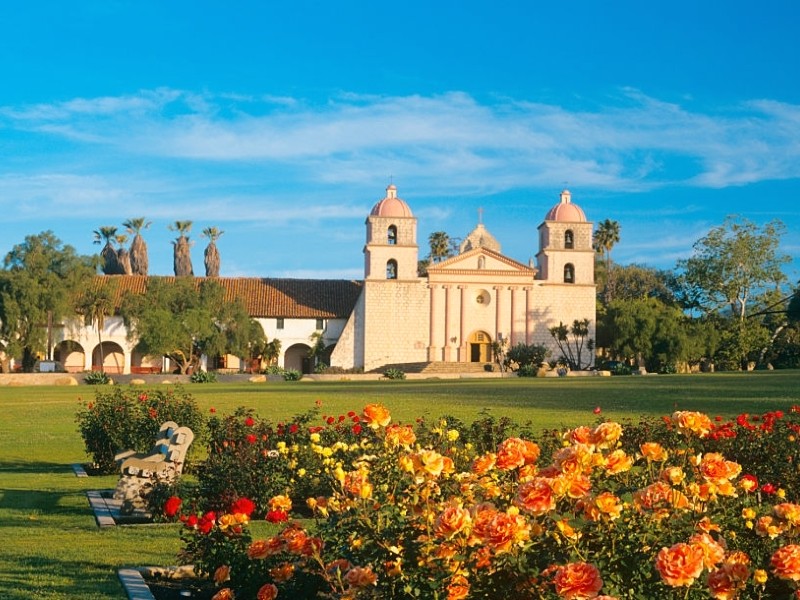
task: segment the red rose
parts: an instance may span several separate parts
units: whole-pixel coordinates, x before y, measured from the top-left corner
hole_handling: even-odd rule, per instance
[[[171,496],[165,503],[163,509],[165,516],[172,518],[179,512],[182,502],[180,498],[176,496]]]
[[[244,514],[249,517],[255,509],[255,503],[248,498],[244,497],[238,499],[232,506],[230,512],[233,514]]]
[[[246,441],[251,444],[253,444],[257,441],[257,437],[253,434],[248,434],[246,438]]]
[[[283,510],[270,510],[267,514],[265,518],[268,522],[275,523],[288,521],[288,514]]]
[[[245,420],[244,422],[245,426],[252,427],[255,423],[254,419],[250,416],[248,416]]]

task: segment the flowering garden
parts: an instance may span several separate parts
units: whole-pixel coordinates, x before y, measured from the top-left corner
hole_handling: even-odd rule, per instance
[[[453,418],[397,423],[383,405],[372,404],[343,414],[327,415],[323,406],[276,424],[242,408],[227,416],[212,415],[207,424],[208,456],[194,465],[194,479],[154,493],[151,503],[162,519],[181,521],[182,559],[215,582],[214,598],[433,598],[453,600],[464,598],[720,598],[800,598],[800,479],[798,475],[800,406],[727,420],[690,411],[627,423],[606,422],[599,413],[594,423],[561,431],[539,431],[485,414],[469,426]],[[257,519],[277,524],[274,535],[251,535],[250,523]]]

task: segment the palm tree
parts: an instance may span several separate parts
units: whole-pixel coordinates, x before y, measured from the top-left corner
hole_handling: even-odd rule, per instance
[[[134,236],[131,242],[130,255],[131,270],[133,274],[148,276],[149,263],[147,245],[140,232],[148,228],[152,224],[143,217],[127,219],[123,224],[128,233]]]
[[[105,242],[105,245],[101,251],[100,256],[102,260],[102,269],[104,274],[111,275],[119,273],[119,267],[117,257],[117,253],[112,244],[116,239],[117,228],[113,226],[103,226],[94,231],[94,244],[100,244]]]
[[[168,228],[172,231],[178,231],[179,237],[173,242],[174,250],[174,272],[175,276],[193,276],[193,270],[191,260],[190,249],[191,245],[189,241],[188,233],[190,232],[193,222],[189,220],[187,221],[177,221]]]
[[[611,270],[611,250],[620,239],[620,227],[618,222],[606,219],[599,223],[598,227],[593,236],[593,246],[596,252],[604,255],[605,268],[606,274],[606,284],[604,294],[606,303],[611,300],[608,296],[609,285],[609,281],[612,275]]]
[[[77,311],[83,315],[85,324],[97,328],[98,340],[98,345],[100,352],[100,372],[104,371],[104,353],[102,343],[102,332],[104,328],[105,321],[105,317],[112,314],[113,306],[111,295],[111,290],[106,286],[86,290],[80,297],[77,304]]]
[[[124,244],[128,241],[128,236],[124,234],[121,234],[116,236],[115,240],[118,245],[117,252],[117,263],[120,274],[127,275],[132,275],[132,269],[130,253]]]
[[[208,246],[205,250],[204,257],[206,277],[219,277],[220,267],[220,255],[215,242],[225,233],[216,227],[206,227],[201,235],[209,240]]]
[[[428,239],[430,248],[430,263],[437,263],[452,256],[452,245],[449,235],[443,231],[437,231],[430,234]]]

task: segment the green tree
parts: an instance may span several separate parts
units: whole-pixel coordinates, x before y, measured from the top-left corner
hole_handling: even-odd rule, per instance
[[[589,319],[579,320],[575,319],[570,327],[561,322],[558,326],[550,327],[549,331],[561,352],[561,358],[572,370],[579,370],[591,364],[591,352],[594,348],[594,340],[588,337],[590,323]],[[590,355],[585,363],[583,355],[584,351],[589,351]]]
[[[221,261],[219,251],[215,242],[225,233],[216,227],[207,227],[202,231],[202,236],[210,240],[204,252],[204,261],[206,277],[219,277]]]
[[[102,335],[106,317],[112,315],[114,310],[113,297],[116,286],[96,284],[87,288],[78,295],[75,308],[77,313],[83,316],[85,325],[96,328],[98,337],[98,345],[100,352],[100,372],[104,371],[104,355]]]
[[[512,347],[505,353],[503,362],[505,367],[512,371],[516,371],[527,368],[537,368],[546,360],[550,352],[544,345],[530,345],[520,342]]]
[[[149,266],[148,247],[140,232],[150,227],[151,222],[142,217],[127,219],[123,224],[129,234],[133,236],[130,249],[130,261],[132,274],[137,275],[148,275]]]
[[[226,300],[224,288],[214,280],[197,280],[189,278],[170,280],[159,278],[149,278],[145,294],[127,294],[122,303],[121,313],[131,341],[138,342],[140,350],[145,354],[153,356],[166,356],[178,366],[181,373],[187,373],[192,368],[196,368],[202,355],[217,356],[226,354],[247,355],[251,347],[260,340],[254,339],[255,328],[242,302]]]
[[[607,303],[612,299],[609,288],[609,284],[612,280],[611,251],[620,239],[620,227],[618,222],[606,218],[604,221],[600,222],[593,235],[593,247],[598,254],[602,254],[604,258],[605,282],[603,295]]]
[[[177,221],[168,228],[172,231],[177,231],[179,235],[177,239],[173,242],[174,250],[174,272],[175,276],[193,276],[193,271],[190,250],[191,246],[188,235],[191,230],[192,225],[192,221],[188,220],[186,221]]]
[[[735,318],[743,321],[747,315],[748,304],[757,303],[770,291],[778,288],[788,280],[781,268],[791,260],[789,256],[779,252],[780,239],[786,228],[780,221],[774,220],[761,227],[745,219],[729,216],[722,225],[711,229],[707,235],[695,242],[693,256],[678,263],[678,267],[682,272],[682,283],[689,308],[697,308],[704,312],[719,312],[727,307]]]
[[[21,357],[23,370],[30,373],[33,369],[37,353],[51,352],[51,332],[48,324],[60,322],[74,315],[74,299],[78,291],[86,287],[94,274],[97,262],[91,258],[78,255],[73,247],[64,244],[49,230],[36,235],[27,236],[23,243],[15,245],[5,258],[4,268],[0,273],[0,336],[5,342],[7,356]]]
[[[104,274],[109,275],[119,274],[120,270],[117,257],[117,252],[114,247],[116,240],[117,227],[111,226],[103,226],[94,231],[94,244],[105,244],[100,252],[101,262],[101,268]]]

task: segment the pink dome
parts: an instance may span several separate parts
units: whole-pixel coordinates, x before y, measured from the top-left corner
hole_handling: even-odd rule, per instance
[[[571,203],[571,194],[567,189],[561,192],[561,198],[560,202],[550,209],[545,218],[546,221],[577,222],[586,222],[587,220],[584,211],[578,205]]]
[[[391,183],[386,190],[386,197],[376,203],[373,207],[370,214],[373,216],[386,217],[413,217],[411,210],[405,201],[397,197],[397,188]]]

